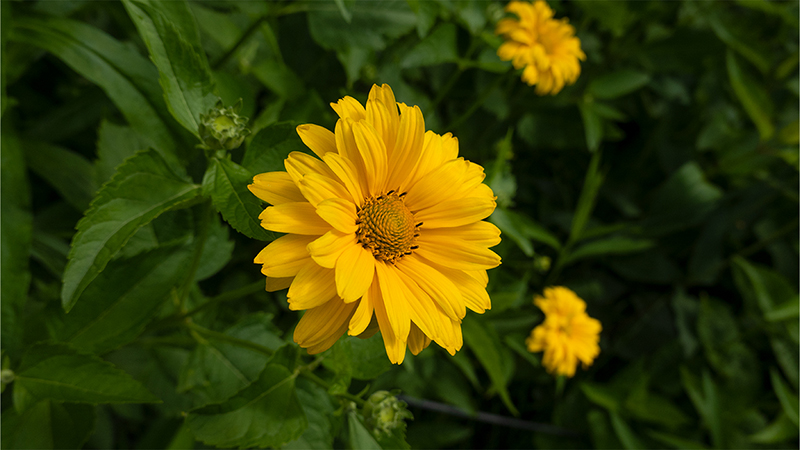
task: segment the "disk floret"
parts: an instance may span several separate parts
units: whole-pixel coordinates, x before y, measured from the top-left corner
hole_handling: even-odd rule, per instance
[[[404,202],[403,198],[405,194],[399,194],[395,191],[390,191],[386,194],[365,199],[364,204],[358,208],[358,215],[356,235],[359,243],[366,249],[370,250],[376,259],[393,264],[400,258],[411,253],[417,246],[413,244],[419,234],[418,229],[421,223],[416,223],[413,215]]]

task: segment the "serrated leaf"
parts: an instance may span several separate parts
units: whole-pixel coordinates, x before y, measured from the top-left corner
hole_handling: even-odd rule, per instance
[[[272,241],[276,236],[262,227],[258,218],[263,210],[261,201],[247,189],[247,185],[252,183],[253,175],[245,168],[227,159],[213,159],[203,179],[203,194],[211,198],[214,205],[228,223],[239,232],[253,239],[264,241]]]
[[[507,389],[507,380],[505,375],[504,364],[500,348],[501,344],[495,335],[491,333],[480,323],[474,318],[465,320],[462,324],[463,337],[464,341],[475,355],[488,374],[492,382],[492,386],[496,389],[506,407],[515,415],[519,414],[511,399]]]
[[[652,240],[631,238],[623,236],[614,236],[604,239],[596,240],[582,245],[570,253],[565,259],[563,264],[566,265],[582,259],[606,255],[636,253],[653,247],[655,244]]]
[[[77,232],[73,238],[69,259],[64,274],[64,283],[61,295],[63,309],[69,311],[89,284],[105,267],[112,258],[136,231],[166,211],[199,195],[200,187],[192,183],[180,168],[170,164],[154,150],[146,150],[136,154],[119,167],[112,180],[101,188],[85,215],[77,224]]]
[[[309,152],[308,148],[304,145],[297,134],[294,123],[288,122],[280,122],[265,127],[254,136],[247,146],[241,165],[252,173],[256,174],[274,171],[284,171],[284,161],[292,151]]]
[[[196,395],[196,406],[223,402],[258,378],[270,358],[262,353],[246,348],[241,347],[219,340],[209,340],[199,344],[187,360],[181,372],[177,388],[178,392],[190,391]],[[285,343],[277,336],[277,331],[271,321],[272,315],[258,313],[247,317],[232,327],[225,331],[226,335],[258,344],[275,350]]]
[[[309,424],[295,393],[295,377],[283,366],[271,364],[264,369],[259,378],[248,387],[223,403],[208,406],[189,412],[186,419],[196,439],[208,444],[226,448],[239,447],[279,447],[301,436]]]
[[[73,20],[52,17],[40,18],[15,18],[11,39],[31,44],[51,52],[74,70],[102,88],[119,109],[132,128],[148,138],[151,144],[160,151],[174,154],[176,145],[165,121],[163,100],[158,97],[160,90],[156,81],[157,73],[149,62],[135,51],[95,28]]]
[[[385,348],[381,337],[377,334],[367,339],[348,336],[338,340],[331,349],[323,364],[328,368],[338,374],[343,374],[349,377],[365,380],[371,380],[391,369],[392,365],[386,357]]]
[[[27,350],[14,380],[14,405],[19,413],[38,401],[47,399],[63,402],[90,403],[147,403],[161,401],[125,372],[94,355],[80,353],[67,345],[43,343],[35,345]]]
[[[3,120],[2,146],[0,170],[0,230],[1,240],[0,249],[2,253],[0,264],[2,281],[0,288],[1,313],[0,339],[5,350],[15,349],[21,342],[22,327],[18,320],[27,297],[31,278],[29,267],[29,259],[32,237],[32,216],[30,210],[30,192],[22,149],[16,134],[7,120]]]
[[[588,87],[588,92],[596,98],[605,99],[610,99],[617,98],[637,90],[647,84],[650,80],[650,76],[645,73],[629,69],[624,69],[615,72],[603,75],[592,80]]]
[[[35,173],[44,179],[54,187],[70,205],[82,212],[88,207],[98,187],[95,180],[95,168],[89,161],[82,156],[67,149],[46,143],[27,140],[24,145],[26,159],[29,166]]]
[[[134,155],[135,153],[148,147],[146,141],[139,132],[130,127],[117,125],[103,119],[98,130],[97,149],[98,158],[95,163],[96,184],[101,185],[110,179],[116,171],[117,167],[123,163],[126,159]]]
[[[41,401],[21,414],[17,413],[12,407],[3,411],[2,418],[2,447],[9,449],[74,449],[81,448],[93,432],[95,425],[95,407],[91,405],[68,403],[61,403],[50,401]]]
[[[77,348],[99,354],[104,353],[128,342],[138,336],[174,287],[180,285],[187,275],[192,255],[191,247],[166,247],[145,252],[131,258],[112,261],[87,288],[81,296],[81,301],[65,316],[62,326],[58,328],[56,334],[60,340],[70,343]]]
[[[348,414],[348,448],[354,450],[382,450],[380,444],[376,441],[374,437],[361,421],[356,412],[350,411]]]
[[[774,126],[772,122],[772,115],[773,105],[768,95],[761,86],[761,84],[752,79],[742,68],[737,58],[730,49],[726,56],[727,69],[730,83],[736,95],[747,113],[756,126],[762,141],[768,140],[774,133]]]
[[[200,43],[199,32],[192,12],[185,1],[178,0],[166,2],[161,2],[146,0],[124,0],[123,3],[147,47],[151,57],[160,73],[160,83],[164,91],[164,96],[170,111],[177,121],[193,134],[198,137],[199,117],[215,105],[217,97],[214,93],[214,83],[205,53]]]
[[[304,379],[299,379],[297,385],[297,395],[305,413],[309,423],[308,427],[302,435],[296,440],[291,442],[283,447],[284,449],[309,450],[323,450],[333,448],[334,428],[331,419],[335,419],[334,405],[329,394],[322,388]]]

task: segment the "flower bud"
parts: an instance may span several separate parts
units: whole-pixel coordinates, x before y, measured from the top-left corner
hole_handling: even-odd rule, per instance
[[[250,134],[250,130],[245,127],[249,120],[247,117],[241,117],[237,115],[240,110],[242,105],[241,98],[234,106],[228,107],[223,107],[223,102],[219,100],[216,105],[200,117],[199,134],[203,142],[202,148],[210,150],[224,150],[229,151],[238,148],[241,144],[246,136]]]
[[[406,409],[407,404],[397,398],[395,394],[387,391],[377,391],[369,397],[363,408],[363,413],[367,427],[371,428],[374,434],[379,437],[383,435],[388,435],[392,434],[396,431],[404,432],[406,425],[404,419],[413,419],[413,415]]]

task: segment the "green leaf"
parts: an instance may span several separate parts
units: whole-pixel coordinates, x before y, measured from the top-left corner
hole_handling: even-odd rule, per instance
[[[205,53],[200,43],[199,32],[192,12],[185,1],[160,2],[147,0],[124,0],[123,4],[138,30],[149,51],[150,55],[160,74],[159,78],[168,108],[177,121],[193,134],[198,137],[199,117],[215,105],[217,98],[214,92],[214,83]]]
[[[594,207],[596,198],[603,181],[604,176],[599,172],[599,164],[601,157],[601,152],[595,152],[593,155],[586,173],[583,186],[572,220],[570,235],[570,241],[576,241],[582,233]]]
[[[700,224],[715,207],[723,192],[716,186],[707,181],[700,166],[694,162],[688,162],[675,171],[655,192],[651,205],[650,214],[642,225],[653,234],[663,234]]]
[[[231,259],[235,244],[235,242],[229,238],[229,227],[224,224],[215,213],[209,225],[210,228],[203,249],[199,264],[195,273],[195,280],[200,281],[212,276],[224,268]]]
[[[564,265],[572,263],[581,259],[605,255],[634,253],[649,249],[655,245],[654,241],[647,239],[639,239],[622,236],[613,236],[608,238],[597,240],[584,244],[573,251],[565,258]]]
[[[731,85],[737,97],[756,126],[762,141],[766,141],[773,135],[775,130],[772,121],[772,117],[773,105],[768,95],[757,81],[753,80],[743,69],[740,65],[736,57],[731,50],[728,50],[726,57],[728,74]]]
[[[98,130],[97,151],[98,158],[95,163],[96,184],[100,186],[110,179],[116,171],[117,167],[123,163],[126,159],[134,155],[135,153],[148,147],[146,140],[142,135],[131,127],[118,125],[103,119]]]
[[[70,343],[78,349],[101,354],[129,342],[141,333],[147,323],[151,321],[158,308],[162,305],[173,288],[182,284],[187,275],[192,256],[191,247],[172,247],[160,248],[142,253],[130,259],[119,259],[111,262],[88,286],[82,295],[81,300],[65,317],[56,334],[60,340]]]
[[[596,409],[591,409],[587,414],[587,419],[590,429],[591,438],[595,448],[600,449],[620,449],[622,445],[612,431],[612,428],[606,413]]]
[[[709,448],[701,443],[687,439],[684,437],[678,436],[671,434],[653,430],[648,430],[647,434],[651,437],[673,448],[680,449],[703,450]]]
[[[529,351],[527,349],[521,339],[522,338],[516,339],[513,336],[507,335],[504,339],[505,344],[511,349],[524,359],[528,361],[532,366],[537,367],[541,367],[541,363],[538,357]]]
[[[585,132],[585,138],[587,147],[591,152],[595,152],[598,150],[603,138],[604,127],[602,117],[594,110],[592,103],[584,102],[578,104],[581,115]]]
[[[734,280],[741,295],[757,304],[766,318],[777,306],[793,301],[797,296],[795,288],[781,275],[771,269],[753,264],[739,256],[735,256],[732,261]]]
[[[794,319],[796,320],[800,314],[800,300],[796,294],[793,298],[776,306],[771,310],[765,314],[765,319],[771,322],[776,322]]]
[[[195,349],[187,360],[181,372],[177,388],[178,392],[192,391],[196,396],[196,406],[223,402],[239,391],[245,388],[258,378],[269,360],[269,356],[251,349],[240,347],[224,341],[212,339],[208,341],[204,340]],[[277,336],[278,332],[272,324],[272,316],[264,313],[257,313],[246,317],[232,327],[225,331],[226,335],[258,344],[275,350],[285,343]]]
[[[650,80],[650,75],[645,73],[629,69],[625,69],[600,76],[591,81],[587,89],[588,93],[597,98],[604,99],[611,99],[623,96],[639,89],[647,84]]]
[[[468,318],[462,324],[462,329],[464,342],[468,345],[488,374],[493,386],[497,391],[506,407],[515,415],[519,414],[511,399],[507,389],[507,380],[505,375],[504,362],[501,352],[501,345],[495,333],[492,333],[488,330],[475,318]]]
[[[382,448],[371,433],[365,426],[355,411],[350,411],[348,414],[348,449],[357,450],[382,450]]]
[[[18,371],[15,375],[14,388],[14,405],[18,412],[24,411],[39,400],[49,399],[54,401],[98,404],[99,403],[147,403],[161,401],[128,374],[94,355],[83,354],[64,344],[36,344],[27,350]]]
[[[387,358],[382,338],[378,333],[366,339],[349,336],[346,336],[338,340],[331,349],[328,355],[323,361],[324,366],[338,374],[362,380],[372,380],[391,369],[392,365]]]
[[[493,213],[488,220],[495,224],[503,233],[508,235],[520,248],[527,256],[533,256],[534,252],[533,247],[530,243],[529,239],[546,244],[554,249],[559,250],[561,245],[557,238],[545,228],[520,212],[498,208]]]
[[[302,94],[305,88],[299,76],[283,63],[277,60],[270,60],[260,62],[252,67],[253,74],[269,89],[281,98],[288,99],[295,99]]]
[[[299,450],[306,449],[313,450],[317,449],[322,450],[333,448],[334,430],[331,420],[334,416],[334,405],[326,390],[304,379],[299,379],[297,385],[297,395],[309,422],[308,427],[298,439],[287,444],[282,448]]]
[[[295,125],[290,122],[280,122],[268,126],[259,131],[248,144],[241,165],[252,173],[257,174],[275,171],[285,171],[284,161],[292,151],[309,152],[308,148],[304,145],[297,134]]]
[[[619,392],[609,387],[597,383],[583,382],[580,387],[586,397],[592,402],[604,408],[610,412],[615,412],[619,410],[622,402],[622,398]]]
[[[186,419],[196,439],[210,445],[229,448],[236,447],[279,447],[301,436],[307,427],[308,422],[295,393],[295,377],[283,366],[271,364],[266,366],[257,380],[224,403],[208,406],[189,412]]]
[[[276,238],[274,234],[261,227],[259,216],[263,210],[261,201],[247,189],[247,185],[252,183],[253,175],[246,169],[227,159],[214,159],[210,164],[203,180],[203,194],[211,198],[214,205],[228,223],[239,232],[253,239],[264,241],[270,241]]]
[[[36,141],[26,140],[24,147],[27,162],[31,170],[48,182],[58,191],[67,202],[81,212],[88,207],[98,187],[95,180],[95,167],[81,155],[58,146]]]
[[[146,150],[136,154],[119,167],[113,178],[101,188],[85,215],[77,224],[77,232],[73,238],[67,266],[64,273],[64,283],[61,295],[63,309],[69,311],[92,280],[104,269],[106,265],[136,231],[166,211],[197,196],[200,192],[200,187],[191,183],[181,169],[168,163],[154,150]]]
[[[15,350],[21,342],[22,328],[18,318],[27,299],[31,276],[29,268],[29,259],[32,237],[32,218],[30,210],[31,198],[22,148],[15,132],[6,118],[2,122],[3,130],[1,137],[2,145],[0,172],[0,235],[2,240],[0,245],[1,255],[0,267],[2,280],[0,284],[0,297],[2,313],[0,317],[1,324],[0,329],[3,350]]]
[[[82,448],[94,430],[95,424],[95,408],[91,405],[68,403],[61,403],[50,401],[41,401],[20,414],[11,407],[4,410],[2,416],[2,447],[9,449],[75,449]]]
[[[630,428],[626,422],[615,412],[610,412],[611,423],[620,441],[627,450],[635,450],[647,448]]]
[[[712,29],[719,39],[723,41],[727,46],[736,51],[758,68],[761,73],[767,73],[770,67],[770,63],[766,56],[767,53],[765,48],[758,48],[753,45],[760,43],[751,36],[737,36],[735,29],[730,22],[731,17],[719,10],[708,16],[708,22]]]
[[[789,419],[793,422],[795,426],[798,426],[798,395],[791,391],[789,387],[784,382],[782,378],[774,368],[770,368],[770,377],[774,391],[779,400],[784,411]]]
[[[444,23],[436,28],[433,32],[408,51],[400,64],[402,68],[406,68],[426,66],[458,61],[458,55],[456,43],[456,26],[451,23]]]
[[[759,444],[775,444],[795,439],[798,435],[798,426],[788,417],[784,411],[781,411],[775,421],[767,426],[763,429],[753,434],[748,437],[751,442]]]
[[[718,394],[716,385],[707,370],[703,370],[702,389],[700,383],[696,378],[686,367],[681,367],[680,372],[681,379],[685,390],[706,426],[710,431],[714,447],[719,448],[723,447],[723,431]]]
[[[627,411],[640,420],[663,425],[671,429],[675,429],[684,424],[690,421],[687,415],[685,414],[668,399],[649,390],[647,386],[649,377],[642,377],[635,382],[635,386],[626,399],[624,404]]]
[[[152,64],[132,49],[99,30],[79,22],[51,17],[40,18],[15,18],[11,39],[40,47],[52,53],[77,72],[102,88],[118,108],[132,128],[148,139],[150,144],[160,151],[172,154],[177,147],[165,121],[167,117],[162,114],[163,102],[157,95],[160,91]]]

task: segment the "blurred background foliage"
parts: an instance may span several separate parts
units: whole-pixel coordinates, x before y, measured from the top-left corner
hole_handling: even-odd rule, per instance
[[[502,2],[460,0],[244,2],[229,1],[163,2],[128,0],[121,2],[69,1],[2,2],[2,242],[3,448],[202,448],[209,447],[368,448],[405,446],[401,438],[377,440],[343,395],[399,389],[411,405],[406,441],[414,448],[798,448],[798,5],[797,1],[549,1],[559,17],[569,17],[587,55],[579,81],[555,96],[540,97],[498,56],[494,24],[504,15]],[[273,235],[256,225],[260,203],[244,189],[253,174],[280,169],[288,152],[305,149],[293,129],[299,122],[334,127],[335,115],[327,104],[349,94],[364,102],[372,83],[389,83],[399,101],[421,106],[428,129],[458,136],[462,156],[483,165],[499,204],[490,220],[503,230],[502,266],[490,272],[491,311],[464,319],[464,347],[454,358],[433,347],[400,366],[390,366],[379,339],[342,338],[313,372],[322,383],[286,375],[313,360],[288,343],[299,314],[287,310],[285,292],[267,293],[253,258]],[[589,314],[602,322],[601,354],[594,364],[571,379],[554,379],[525,348],[524,339],[543,318],[530,299],[548,285],[567,285],[587,301]],[[240,115],[251,118],[246,144],[208,167],[196,137],[199,118],[220,96],[226,106],[243,99]],[[119,198],[156,205],[112,233],[98,215],[134,214],[114,202]],[[252,424],[238,439],[225,434],[234,422]],[[162,178],[157,201],[142,173]],[[199,199],[210,197],[225,222]]]

